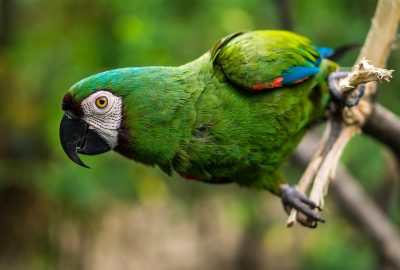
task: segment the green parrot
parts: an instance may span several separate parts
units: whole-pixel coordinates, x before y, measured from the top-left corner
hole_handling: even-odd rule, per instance
[[[323,218],[312,210],[318,207],[294,186],[287,185],[280,168],[299,142],[310,125],[325,116],[331,97],[327,81],[329,74],[337,70],[338,65],[327,59],[334,51],[328,48],[319,48],[305,37],[286,31],[268,30],[234,33],[218,41],[213,48],[197,59],[178,67],[151,66],[116,69],[93,75],[80,81],[71,87],[65,95],[62,102],[63,116],[60,127],[60,140],[65,152],[71,160],[86,167],[77,154],[94,155],[113,150],[128,158],[147,165],[156,165],[169,175],[175,172],[185,178],[202,182],[218,184],[234,182],[244,187],[267,190],[280,197],[287,211],[292,208],[299,210],[304,218],[298,220],[305,226],[316,227],[319,222],[324,222]]]

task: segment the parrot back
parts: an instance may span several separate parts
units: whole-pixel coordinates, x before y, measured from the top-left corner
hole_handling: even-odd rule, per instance
[[[318,73],[322,59],[333,54],[333,50],[328,48],[319,48],[315,46],[306,38],[290,32],[273,30],[263,30],[265,31],[242,32],[231,35],[219,41],[213,48],[211,52],[214,65],[219,66],[230,81],[241,88],[250,91],[257,91],[276,88],[298,83],[308,79]]]

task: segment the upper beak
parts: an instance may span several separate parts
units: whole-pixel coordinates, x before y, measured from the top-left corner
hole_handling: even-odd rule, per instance
[[[89,125],[85,122],[79,118],[69,116],[65,113],[61,120],[60,129],[60,138],[61,144],[64,150],[67,155],[71,160],[79,165],[88,168],[90,168],[82,162],[78,154],[94,155],[103,153],[112,149],[107,142],[93,130],[89,129]]]

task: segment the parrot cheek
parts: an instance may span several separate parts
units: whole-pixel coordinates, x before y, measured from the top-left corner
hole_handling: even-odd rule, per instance
[[[111,148],[107,142],[99,135],[93,130],[89,129],[89,125],[85,122],[79,118],[71,117],[64,113],[60,126],[60,141],[64,151],[69,158],[74,162],[79,165],[88,168],[90,168],[82,162],[78,154],[93,155],[100,154],[111,150]]]

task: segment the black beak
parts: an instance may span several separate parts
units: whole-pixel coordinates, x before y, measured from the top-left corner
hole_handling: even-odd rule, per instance
[[[60,126],[60,138],[61,144],[65,152],[70,159],[77,164],[84,167],[90,168],[82,162],[78,154],[94,155],[103,153],[112,149],[107,142],[93,130],[89,129],[89,125],[79,118],[75,117],[71,117],[64,113]]]

